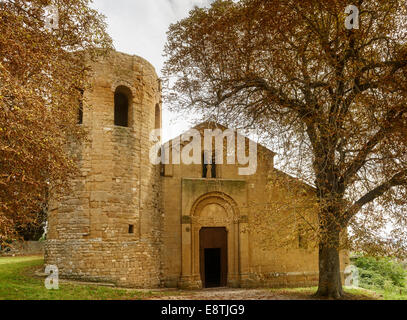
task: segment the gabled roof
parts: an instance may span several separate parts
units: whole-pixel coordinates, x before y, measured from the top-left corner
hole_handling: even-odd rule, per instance
[[[285,179],[294,183],[299,183],[303,185],[308,189],[314,191],[317,189],[313,186],[296,177],[290,175],[278,169],[274,168],[274,170],[279,177]],[[226,130],[230,129],[236,132],[236,130],[231,129],[219,123],[212,121],[205,121],[189,129],[195,129],[199,131],[206,129],[217,129]],[[273,151],[259,143],[245,136],[245,138],[256,143],[259,148],[264,152],[268,153],[273,157],[278,154]],[[181,136],[183,133],[178,136],[164,143],[164,145]]]
[[[221,124],[213,121],[205,121],[189,129],[195,129],[199,131],[201,130],[208,129],[220,129],[224,131],[227,130],[232,130],[236,132],[236,130],[232,129]],[[257,144],[262,150],[267,152],[274,156],[276,155],[276,153],[268,148],[262,145],[261,143],[254,141],[246,136],[245,137],[245,138]],[[165,144],[179,137],[183,134],[187,132],[188,130],[174,138],[164,143]]]

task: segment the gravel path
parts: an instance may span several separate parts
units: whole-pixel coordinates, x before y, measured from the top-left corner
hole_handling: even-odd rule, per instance
[[[222,288],[218,288],[214,289],[207,289],[196,291],[180,291],[175,295],[151,297],[152,300],[162,300],[160,299],[169,300],[307,300],[312,299],[311,293],[303,293],[305,294],[280,291],[274,291],[263,289],[244,289]]]
[[[151,300],[311,300],[315,299],[313,296],[315,289],[304,290],[300,292],[295,292],[283,289],[279,290],[256,289],[226,288],[217,288],[215,289],[205,289],[197,291],[174,291],[174,296],[169,293],[165,295],[159,295],[148,298]],[[360,296],[356,297],[348,294],[343,300],[371,300],[373,297],[365,296]]]

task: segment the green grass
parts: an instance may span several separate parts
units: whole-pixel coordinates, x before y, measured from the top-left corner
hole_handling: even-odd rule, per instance
[[[398,290],[385,290],[375,289],[375,293],[376,291],[379,296],[380,294],[380,298],[384,300],[407,300],[407,294],[404,292],[400,293],[400,291]]]
[[[163,297],[171,295],[183,295],[181,291],[156,292],[150,291],[142,291],[90,285],[61,282],[59,284],[59,290],[47,290],[44,285],[44,278],[39,278],[34,275],[35,270],[43,269],[44,262],[42,257],[22,257],[0,258],[0,300],[136,300],[145,299],[153,297]],[[369,291],[362,289],[349,289],[345,288],[346,298],[358,300],[378,299],[389,300],[407,300],[407,296],[406,292],[400,292],[381,290]],[[273,292],[284,295],[309,298],[318,290],[315,286],[310,288],[299,288],[269,289]]]
[[[34,271],[42,268],[44,262],[42,257],[15,257],[11,258],[0,258],[0,300],[125,300],[135,300],[142,299],[157,295],[157,293],[122,289],[92,285],[86,285],[67,283],[59,283],[59,290],[47,290],[44,285],[44,278],[34,277]],[[160,292],[159,295],[166,295],[166,293]]]

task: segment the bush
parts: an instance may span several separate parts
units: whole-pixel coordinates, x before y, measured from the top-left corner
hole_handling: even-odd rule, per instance
[[[399,288],[404,288],[405,284],[405,280],[407,273],[401,264],[392,259],[387,257],[383,258],[379,258],[364,256],[354,259],[354,264],[358,267],[359,273],[359,286],[369,289],[374,289],[393,290]]]

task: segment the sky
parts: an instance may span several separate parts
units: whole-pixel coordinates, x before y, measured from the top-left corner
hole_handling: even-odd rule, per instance
[[[155,68],[159,76],[164,62],[163,51],[166,40],[166,33],[170,25],[187,16],[189,11],[195,6],[203,7],[209,4],[210,0],[103,0],[94,0],[93,7],[106,16],[106,20],[108,24],[108,32],[112,38],[116,50],[122,52],[129,54],[134,54],[142,57],[149,61]],[[172,114],[166,109],[169,107],[163,104],[163,129],[164,141],[176,136],[189,128],[190,124],[188,121],[178,119],[176,114]]]

